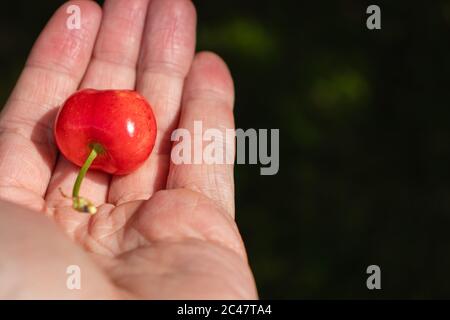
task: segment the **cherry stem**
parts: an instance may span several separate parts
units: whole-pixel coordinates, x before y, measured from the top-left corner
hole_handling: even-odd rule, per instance
[[[89,213],[93,214],[96,213],[96,207],[89,200],[79,196],[80,187],[83,180],[88,170],[95,159],[99,153],[100,150],[98,150],[96,145],[94,145],[89,155],[79,172],[74,185],[72,194],[73,204],[73,208],[78,211],[83,212]]]

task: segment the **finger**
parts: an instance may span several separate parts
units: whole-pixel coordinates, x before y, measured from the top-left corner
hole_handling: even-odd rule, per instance
[[[78,86],[87,66],[101,19],[101,10],[94,2],[80,1],[72,1],[65,4],[58,9],[48,23],[35,43],[22,73],[3,111],[0,121],[0,197],[29,206],[39,210],[43,208],[44,203],[43,198],[47,188],[56,157],[56,148],[53,140],[52,127],[57,108]],[[69,29],[66,23],[69,16],[66,10],[72,5],[79,6],[81,15],[81,22],[80,29]]]
[[[85,88],[108,89],[134,89],[136,74],[136,65],[138,58],[142,33],[143,32],[148,1],[144,0],[133,1],[125,0],[107,0],[104,5],[102,22],[94,50],[93,56],[80,87]],[[60,206],[68,200],[61,196],[59,188],[70,194],[74,182],[79,168],[61,156],[59,160],[50,184],[47,199],[50,207]],[[90,171],[83,182],[81,193],[87,195],[95,204],[99,205],[106,202],[110,177],[108,174],[97,171]]]
[[[167,184],[167,189],[185,188],[200,192],[215,201],[225,209],[230,215],[234,216],[234,190],[233,171],[234,149],[234,137],[233,133],[234,125],[233,113],[234,93],[232,78],[224,62],[215,54],[204,52],[196,56],[186,81],[183,96],[181,117],[179,127],[187,129],[190,134],[189,142],[193,154],[198,153],[203,159],[200,164],[179,164],[171,163]],[[217,156],[217,160],[204,158],[211,154],[206,151],[206,147],[213,142],[204,142],[198,151],[194,149],[199,146],[195,141],[200,141],[208,129],[216,129],[216,134],[214,138],[216,149],[212,155]],[[195,130],[201,122],[202,132]],[[195,161],[194,157],[190,157],[191,163]]]
[[[110,89],[134,89],[136,76],[136,66],[139,54],[141,40],[145,22],[148,0],[106,0],[103,9],[103,19],[95,46],[93,56],[81,86],[83,88]]]
[[[168,170],[170,146],[170,133],[177,125],[184,79],[189,69],[195,51],[195,35],[196,15],[194,5],[188,0],[155,0],[150,3],[138,67],[137,90],[146,97],[152,106],[157,120],[158,132],[154,151],[144,165],[134,172],[127,176],[113,177],[108,198],[110,203],[118,204],[128,201],[149,198],[155,191],[164,187]]]

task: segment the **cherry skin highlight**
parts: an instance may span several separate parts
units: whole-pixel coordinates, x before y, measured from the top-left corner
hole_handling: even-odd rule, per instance
[[[103,90],[85,89],[75,93],[69,97],[60,109],[56,118],[54,129],[56,144],[63,155],[71,162],[82,167],[75,183],[72,195],[74,207],[77,211],[95,213],[95,208],[90,201],[78,195],[80,186],[86,172],[90,168],[103,171],[115,175],[125,175],[137,169],[150,155],[155,143],[157,128],[155,118],[150,104],[137,91],[127,90]]]

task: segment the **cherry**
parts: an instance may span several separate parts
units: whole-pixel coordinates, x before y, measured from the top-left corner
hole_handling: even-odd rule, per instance
[[[68,98],[60,109],[56,118],[54,129],[55,140],[60,151],[68,160],[81,167],[73,188],[72,196],[74,209],[81,212],[96,213],[96,208],[88,199],[78,196],[81,183],[89,168],[103,171],[110,174],[119,175],[127,174],[138,168],[149,156],[154,146],[157,128],[155,118],[150,105],[138,92],[130,90],[104,90],[84,89],[75,93]]]

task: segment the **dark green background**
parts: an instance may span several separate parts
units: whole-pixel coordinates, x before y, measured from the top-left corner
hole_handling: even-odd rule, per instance
[[[237,219],[247,246],[261,298],[450,298],[450,124],[450,1],[378,1],[382,11],[382,30],[370,31],[365,27],[367,2],[353,0],[317,1],[261,1],[195,0],[198,11],[198,50],[215,50],[228,62],[236,83],[236,121],[239,128],[280,128],[280,172],[274,176],[259,176],[259,165],[241,165],[236,168]],[[0,103],[4,103],[17,78],[35,38],[61,1],[17,1],[3,1],[0,7]],[[366,289],[366,267],[371,264],[380,265],[382,273],[382,290],[373,292]]]

